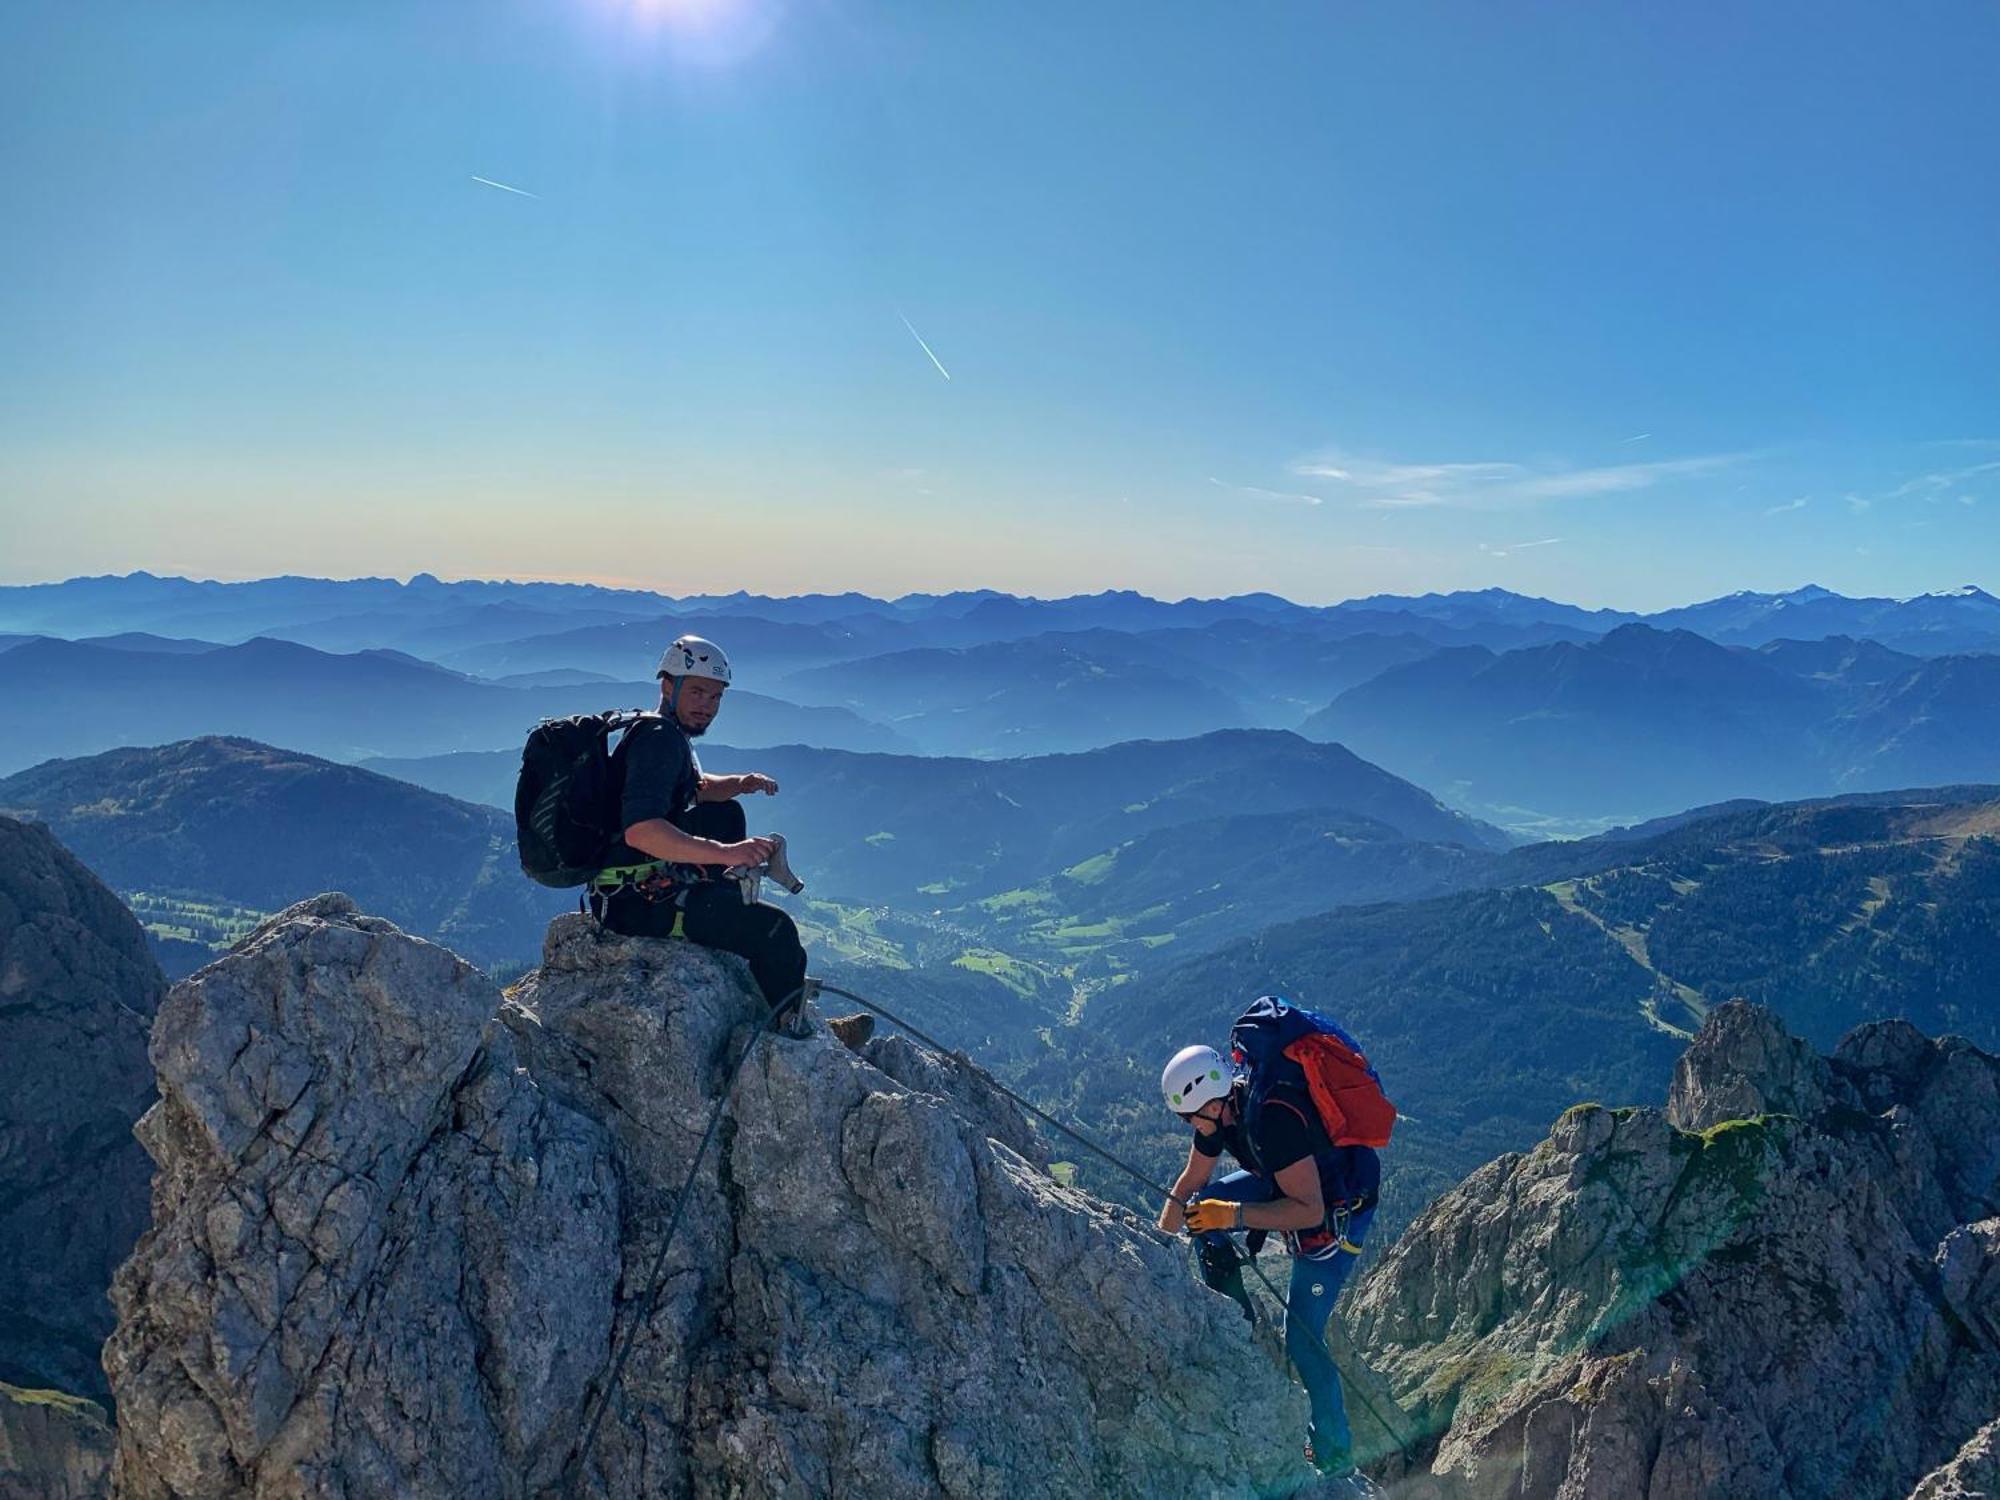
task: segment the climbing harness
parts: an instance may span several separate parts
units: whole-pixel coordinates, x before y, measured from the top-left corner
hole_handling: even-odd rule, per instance
[[[785,837],[779,834],[761,835],[774,846],[769,859],[761,863],[729,866],[719,876],[710,874],[711,867],[655,860],[601,869],[589,880],[579,898],[579,909],[602,922],[607,898],[622,891],[633,890],[683,909],[690,886],[721,879],[735,882],[745,905],[757,905],[763,879],[770,879],[795,896],[805,890],[805,884],[789,867]],[[682,936],[681,921],[677,916],[673,936]]]

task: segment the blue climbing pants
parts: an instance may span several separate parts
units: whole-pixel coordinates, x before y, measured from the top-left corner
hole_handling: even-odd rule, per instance
[[[1358,1258],[1375,1211],[1372,1205],[1349,1216],[1339,1235],[1315,1258],[1294,1258],[1286,1305],[1284,1347],[1310,1399],[1314,1437],[1319,1451],[1351,1448],[1351,1434],[1337,1370],[1325,1346],[1325,1330],[1339,1293]],[[1284,1196],[1274,1183],[1244,1169],[1212,1181],[1196,1195],[1242,1203],[1267,1202]],[[1228,1241],[1230,1235],[1217,1231],[1196,1237],[1209,1245]]]

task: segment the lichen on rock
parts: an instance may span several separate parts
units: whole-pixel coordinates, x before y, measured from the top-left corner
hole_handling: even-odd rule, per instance
[[[52,1391],[24,1389],[0,1382],[0,1500],[103,1500],[109,1493],[113,1434],[103,1410],[92,1401]]]

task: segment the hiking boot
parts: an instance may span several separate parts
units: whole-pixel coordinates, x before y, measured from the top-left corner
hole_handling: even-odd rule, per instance
[[[860,1052],[875,1032],[875,1017],[867,1011],[829,1019],[826,1024],[833,1036],[851,1051]]]

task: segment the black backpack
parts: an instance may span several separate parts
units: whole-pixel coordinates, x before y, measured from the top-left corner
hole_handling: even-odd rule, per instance
[[[608,853],[622,836],[619,809],[622,788],[608,744],[611,735],[649,716],[639,711],[626,710],[543,720],[530,733],[524,747],[515,800],[518,850],[523,871],[539,883],[557,888],[584,885],[604,867]]]

